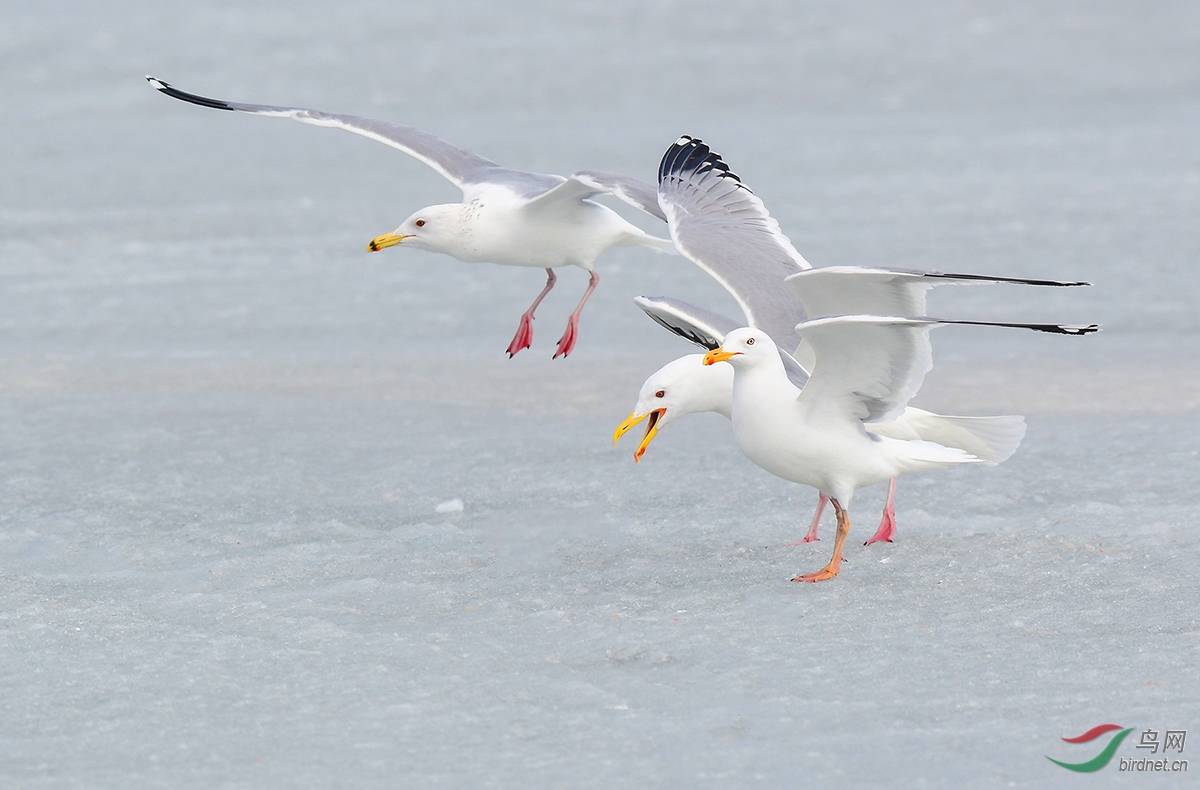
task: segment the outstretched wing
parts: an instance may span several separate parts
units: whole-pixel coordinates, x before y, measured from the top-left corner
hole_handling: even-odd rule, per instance
[[[610,194],[665,221],[665,216],[657,201],[657,194],[651,185],[630,177],[614,174],[587,171],[574,174],[541,193],[530,197],[528,206],[533,209],[553,212],[566,204],[594,197],[601,194]],[[662,239],[663,244],[673,252],[673,247],[668,240]]]
[[[568,180],[574,180],[598,193],[608,193],[645,212],[666,222],[666,216],[658,202],[657,190],[652,184],[625,175],[596,171],[581,171],[571,176]]]
[[[742,307],[747,323],[767,332],[781,349],[794,350],[799,342],[792,328],[805,314],[793,292],[781,285],[784,278],[810,267],[780,229],[763,204],[706,144],[685,135],[669,148],[662,159],[659,173],[658,200],[666,216],[672,237],[681,252],[720,283]]]
[[[950,324],[1020,328],[1041,332],[1082,335],[1098,331],[1097,325],[1063,325],[953,320],[865,315],[851,315],[819,318],[799,324],[795,330],[809,345],[815,356],[815,365],[798,401],[811,415],[836,420],[851,417],[867,422],[883,422],[897,418],[921,385],[933,362],[928,332],[935,327]]]
[[[726,334],[740,326],[737,322],[722,315],[695,306],[682,300],[665,297],[647,297],[639,296],[634,298],[635,303],[652,319],[673,333],[707,350],[714,350],[722,345]],[[808,373],[793,357],[783,350],[778,349],[789,379],[801,389],[809,379]]]
[[[880,422],[895,419],[917,391],[932,366],[932,352],[927,333],[938,323],[930,320],[861,315],[818,318],[798,325],[795,330],[805,340],[815,357],[811,378],[797,400],[812,415],[827,415],[831,420],[849,417],[868,422]]]
[[[722,344],[727,333],[739,327],[738,323],[722,315],[695,306],[683,301],[666,297],[652,297],[636,296],[634,301],[651,319],[671,332],[707,350],[714,350]]]
[[[342,129],[377,141],[408,154],[429,166],[467,193],[473,185],[484,183],[500,183],[527,197],[543,193],[563,181],[561,177],[529,173],[505,168],[492,161],[455,146],[431,134],[406,125],[348,115],[333,114],[311,109],[238,103],[209,98],[182,91],[158,79],[148,76],[147,80],[159,91],[176,99],[206,107],[272,117],[289,118],[309,125]]]
[[[1040,286],[1071,287],[1089,285],[1085,282],[1044,280],[964,274],[953,274],[870,267],[836,266],[806,270],[789,276],[786,281],[809,317],[858,314],[912,316],[926,316],[926,293],[934,287],[947,284],[984,284],[1007,283]]]

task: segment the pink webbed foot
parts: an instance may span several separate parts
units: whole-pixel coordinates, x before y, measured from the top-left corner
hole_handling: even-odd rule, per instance
[[[805,536],[797,545],[819,541],[818,533],[819,517],[813,521],[813,522]]]
[[[885,510],[879,527],[876,533],[863,544],[868,545],[878,542],[893,542],[896,530],[895,516],[893,512]]]
[[[589,277],[589,285],[579,303],[569,318],[567,327],[563,335],[559,340],[557,350],[552,359],[556,359],[560,356],[565,357],[574,349],[578,335],[578,327],[579,317],[584,306],[595,289],[599,281],[598,275],[592,270]]]
[[[558,342],[557,350],[552,358],[556,359],[561,356],[566,357],[575,347],[578,335],[578,323],[577,319],[573,318],[568,323],[567,327],[563,335]]]
[[[544,298],[554,286],[557,278],[552,269],[546,268],[547,283],[526,312],[522,314],[518,329],[507,350],[510,359],[518,352],[531,346],[533,335],[532,323],[536,309]]]
[[[863,545],[870,545],[877,542],[893,542],[896,530],[896,520],[894,508],[894,497],[897,480],[893,478],[889,486],[889,492],[878,530],[869,540],[865,541]]]
[[[804,538],[800,541],[788,544],[789,548],[817,541],[819,540],[818,533],[818,529],[823,511],[829,501],[827,495],[821,494],[816,512],[808,530]]]
[[[521,317],[519,326],[510,344],[507,349],[507,353],[511,359],[518,352],[531,346],[533,335],[532,323],[534,317],[528,313],[524,313]]]
[[[789,547],[796,547],[805,545],[809,543],[821,540],[818,536],[816,527],[814,526],[806,533],[805,537],[798,541],[787,544],[785,545]]]

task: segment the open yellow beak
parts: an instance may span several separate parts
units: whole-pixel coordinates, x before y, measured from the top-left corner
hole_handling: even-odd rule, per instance
[[[411,234],[408,235],[392,232],[374,238],[368,245],[368,252],[376,252],[386,248],[400,244],[404,239],[409,238]]]
[[[636,425],[649,417],[649,421],[643,438],[634,454],[634,462],[639,462],[657,432],[657,423],[665,413],[667,409],[657,409],[639,417],[632,413],[616,430],[613,436],[614,447],[621,437]]]
[[[728,360],[734,356],[741,354],[743,352],[729,352],[720,347],[710,351],[703,357],[703,365],[709,365]]]
[[[616,446],[620,438],[624,436],[631,429],[649,416],[648,413],[639,417],[635,413],[631,413],[629,417],[618,426],[613,435],[613,445]]]

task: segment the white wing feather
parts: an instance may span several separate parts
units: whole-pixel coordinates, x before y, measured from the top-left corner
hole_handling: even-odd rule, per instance
[[[801,304],[781,282],[786,276],[811,268],[779,228],[760,199],[751,192],[717,155],[699,140],[683,136],[666,153],[660,165],[658,199],[668,221],[672,238],[681,252],[725,288],[742,308],[747,324],[766,331],[781,349],[794,349],[798,343],[792,328],[804,315]]]
[[[815,417],[832,420],[856,419],[865,422],[886,422],[899,416],[932,367],[932,351],[927,332],[939,323],[934,320],[862,315],[819,318],[798,325],[795,330],[811,347],[815,361],[809,380],[797,399],[803,408]]]
[[[1008,283],[1025,285],[1070,287],[1088,285],[1083,282],[1046,280],[903,270],[899,269],[845,266],[835,266],[807,270],[787,277],[786,282],[811,318],[826,316],[860,314],[898,316],[926,316],[926,293],[936,286],[949,284],[960,285]]]

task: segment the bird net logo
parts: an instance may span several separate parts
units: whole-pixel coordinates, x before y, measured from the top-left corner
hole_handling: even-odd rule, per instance
[[[1134,757],[1121,757],[1118,762],[1118,772],[1187,772],[1188,760],[1167,755],[1169,751],[1181,756],[1185,747],[1187,731],[1180,729],[1169,729],[1164,731],[1145,729],[1141,733],[1136,749],[1145,751]],[[1102,737],[1116,731],[1108,740],[1098,754],[1090,759],[1080,762],[1068,762],[1045,755],[1053,763],[1071,771],[1086,773],[1098,771],[1108,765],[1120,745],[1135,728],[1124,728],[1116,724],[1101,724],[1076,737],[1062,737],[1063,741],[1070,744],[1091,744],[1094,749]]]

